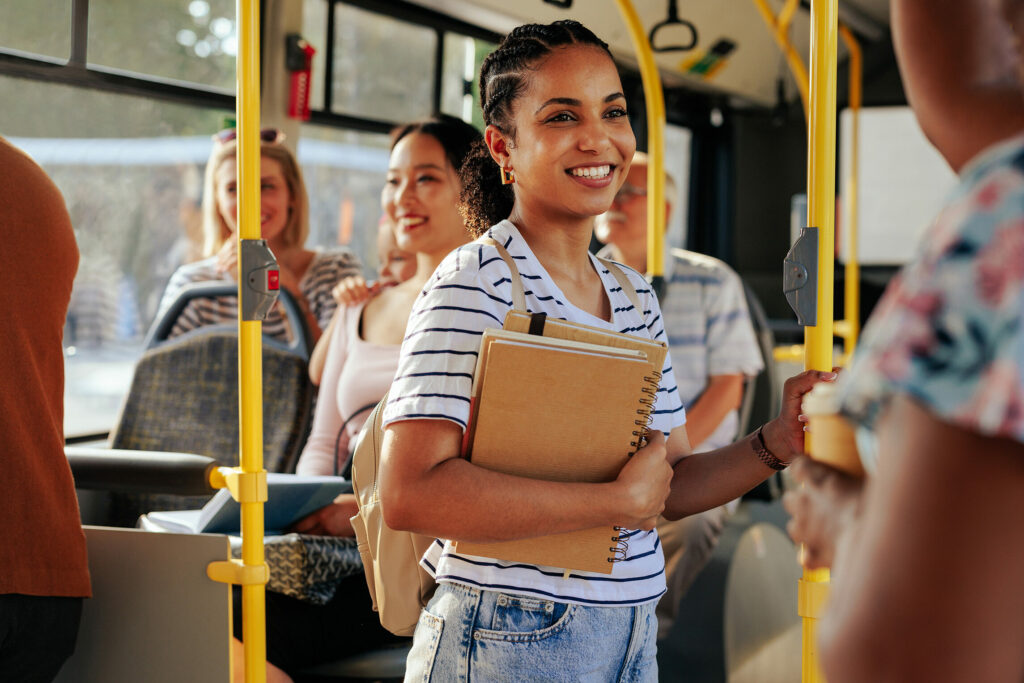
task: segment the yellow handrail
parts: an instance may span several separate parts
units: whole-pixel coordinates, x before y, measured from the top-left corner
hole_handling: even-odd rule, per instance
[[[628,29],[638,58],[646,104],[648,146],[647,191],[647,274],[651,277],[662,277],[664,268],[664,244],[666,220],[664,159],[665,106],[661,81],[650,45],[639,17],[631,0],[615,0],[618,6]]]
[[[789,30],[792,18],[799,4],[799,0],[788,0],[776,18],[766,0],[753,0],[785,57],[796,82],[801,98],[804,114],[808,117],[808,75],[805,65],[789,39]]]
[[[239,34],[238,85],[237,102],[239,190],[239,239],[261,239],[260,163],[261,159],[259,135],[260,123],[259,2],[255,0],[239,0]],[[262,323],[258,321],[244,321],[240,319],[239,352],[241,467],[244,473],[263,473],[262,376]],[[249,683],[261,683],[266,680],[265,603],[264,583],[253,583],[242,586],[245,680]],[[242,502],[242,562],[245,567],[265,566],[263,539],[264,523],[262,502]],[[240,272],[237,280],[242,283],[243,279]]]
[[[831,370],[833,363],[834,228],[835,201],[836,115],[838,18],[837,0],[811,0],[810,93],[808,116],[808,225],[818,228],[817,325],[805,329],[805,365],[806,369]],[[829,575],[828,570],[805,570],[799,586],[799,613],[803,620],[803,682],[810,683],[824,682],[817,656],[816,621],[827,597]],[[813,439],[808,439],[807,452],[814,453]]]
[[[846,220],[844,224],[849,246],[846,256],[844,292],[844,322],[842,333],[844,340],[844,362],[851,357],[859,338],[860,292],[858,213],[859,153],[859,117],[862,104],[862,53],[859,43],[848,28],[840,24],[838,32],[849,52],[849,105],[851,112],[850,174],[845,191]]]
[[[267,499],[266,473],[263,468],[262,383],[262,323],[258,320],[244,320],[242,315],[243,287],[246,281],[242,271],[242,240],[261,240],[260,199],[261,156],[260,139],[259,0],[238,0],[238,38],[236,111],[238,184],[238,270],[236,277],[239,287],[239,392],[240,468],[219,468],[211,476],[212,486],[229,489],[241,507],[242,559],[210,563],[207,575],[214,580],[241,585],[242,594],[243,634],[245,682],[265,683],[266,677],[265,585],[269,576],[264,554],[264,517],[263,502]],[[232,669],[240,663],[232,661]]]

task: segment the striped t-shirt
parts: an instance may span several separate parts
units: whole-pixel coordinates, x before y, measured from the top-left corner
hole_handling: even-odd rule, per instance
[[[330,292],[342,278],[362,273],[358,258],[348,248],[334,248],[329,250],[317,250],[299,285],[300,289],[321,329],[326,329],[336,309],[337,304]],[[193,300],[182,311],[168,336],[175,337],[202,326],[231,322],[238,319],[237,296]],[[217,271],[215,256],[179,267],[170,279],[161,300],[156,319],[160,318],[187,285],[200,282],[221,282],[233,284],[235,280]],[[291,332],[279,309],[279,304],[275,304],[262,326],[263,333],[284,342],[291,342]]]
[[[397,372],[384,415],[384,424],[407,419],[447,419],[465,429],[469,418],[469,397],[482,330],[500,327],[512,305],[510,273],[494,247],[473,243],[460,247],[442,262],[418,299],[410,317]],[[586,605],[609,606],[637,605],[657,599],[665,590],[664,559],[656,531],[625,531],[629,546],[625,559],[615,564],[611,575],[574,571],[566,580],[561,569],[455,554],[450,543],[439,539],[422,558],[422,565],[438,580]],[[658,302],[643,278],[633,270],[623,267],[636,289],[645,311],[638,313],[613,276],[599,261],[591,257],[607,291],[614,318],[608,323],[572,305],[544,269],[514,225],[506,220],[491,228],[488,235],[503,245],[515,260],[523,280],[528,311],[658,340],[665,339]],[[672,372],[671,361],[667,356],[655,407],[653,427],[667,433],[686,421]]]

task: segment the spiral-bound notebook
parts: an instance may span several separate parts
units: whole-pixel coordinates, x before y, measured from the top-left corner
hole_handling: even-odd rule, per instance
[[[555,481],[601,482],[614,480],[641,438],[649,419],[665,354],[664,344],[552,319],[546,322],[545,337],[506,330],[486,330],[483,336],[473,389],[474,405],[465,449],[474,464],[511,474]],[[510,561],[609,574],[615,560],[624,558],[627,548],[618,528],[609,526],[499,543],[456,542],[456,552]],[[559,338],[556,326],[571,331],[572,339]],[[507,319],[506,328],[518,325]]]

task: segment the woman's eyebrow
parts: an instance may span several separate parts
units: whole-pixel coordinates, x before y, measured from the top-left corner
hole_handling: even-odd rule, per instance
[[[535,114],[539,113],[546,107],[553,104],[558,104],[568,106],[582,106],[582,102],[578,99],[565,97],[555,97],[546,101],[536,110]],[[625,99],[623,92],[615,92],[605,97],[603,101],[608,103],[618,99]]]
[[[436,164],[430,163],[426,163],[424,164],[418,164],[412,167],[414,170],[429,169],[433,169],[441,171],[447,170],[442,166]],[[387,173],[401,173],[401,168],[396,167],[394,168],[389,168]]]

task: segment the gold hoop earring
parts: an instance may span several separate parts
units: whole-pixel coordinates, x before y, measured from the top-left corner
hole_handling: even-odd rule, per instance
[[[513,169],[507,169],[504,167],[500,167],[499,169],[501,181],[502,184],[505,185],[513,184],[515,181],[515,177]]]

